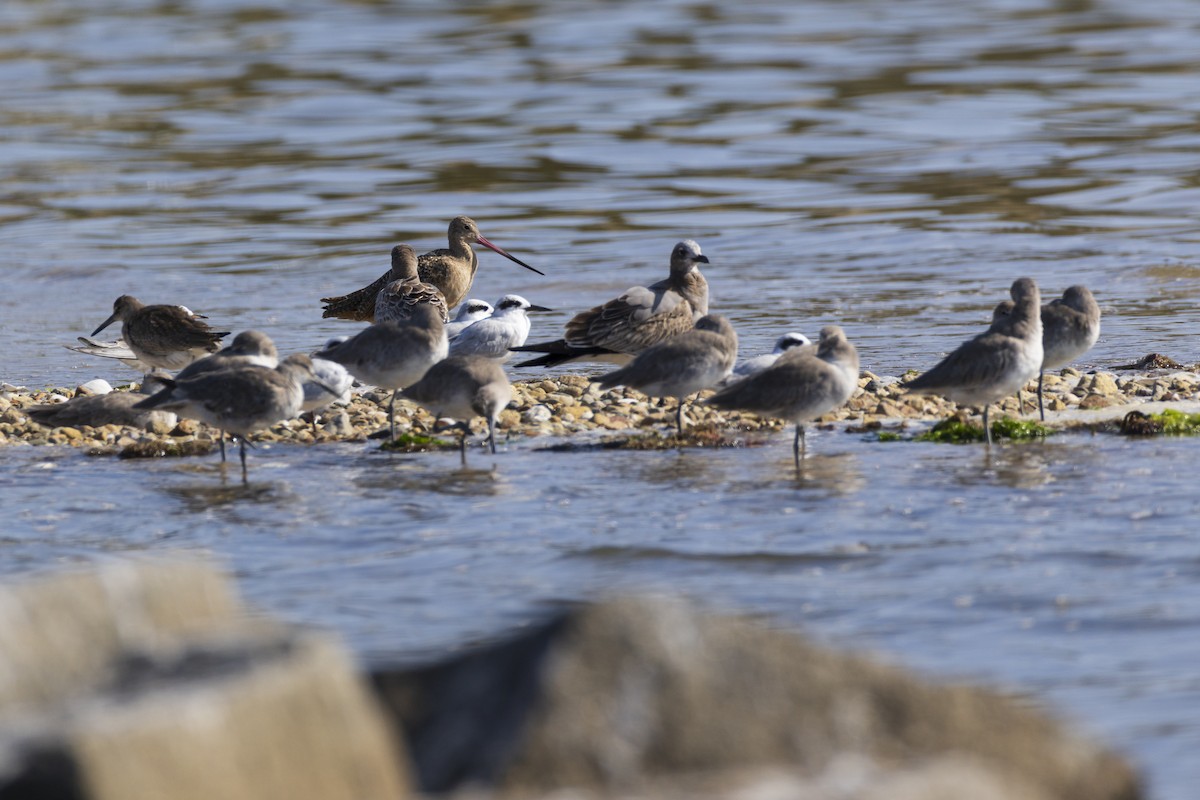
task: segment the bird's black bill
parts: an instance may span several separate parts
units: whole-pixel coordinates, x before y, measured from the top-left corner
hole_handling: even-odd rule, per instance
[[[502,248],[492,243],[480,235],[477,240],[479,244],[503,256],[517,264],[540,275],[545,276],[545,273],[527,264],[509,253]]]

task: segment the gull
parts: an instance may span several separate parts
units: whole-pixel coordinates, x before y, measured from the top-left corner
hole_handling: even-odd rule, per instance
[[[580,359],[628,363],[633,356],[662,341],[692,328],[694,322],[708,312],[708,285],[697,265],[710,262],[694,240],[683,240],[672,248],[668,277],[647,287],[631,287],[618,297],[606,303],[575,315],[567,324],[564,339],[517,347],[516,351],[544,353],[541,357],[518,363],[517,367],[552,366]]]
[[[401,391],[402,396],[430,410],[437,418],[448,417],[459,421],[457,427],[461,429],[460,449],[464,465],[466,458],[466,439],[470,432],[470,421],[477,416],[485,417],[488,428],[488,440],[492,454],[496,453],[495,428],[500,413],[512,399],[512,388],[498,360],[476,355],[460,355],[449,357],[432,366],[419,381]]]
[[[763,416],[787,420],[796,423],[793,450],[796,466],[799,470],[806,442],[804,424],[845,403],[858,387],[859,363],[856,348],[846,338],[839,326],[827,326],[821,330],[819,342],[815,350],[805,347],[792,348],[781,354],[773,364],[754,374],[723,389],[706,400],[707,404],[720,408],[744,410]]]
[[[686,397],[714,385],[729,375],[736,360],[738,339],[735,331],[723,315],[705,315],[696,321],[693,328],[643,351],[627,366],[601,376],[597,382],[603,390],[622,385],[637,389],[652,397],[670,396],[679,398],[676,418],[678,435],[683,432],[682,413]]]
[[[450,355],[479,355],[503,361],[511,356],[510,349],[523,345],[527,339],[531,323],[526,311],[550,311],[550,309],[532,304],[521,295],[509,294],[499,299],[492,315],[478,321],[462,330],[450,343]]]
[[[960,405],[982,407],[982,418],[988,445],[992,440],[988,415],[990,404],[1017,392],[1040,371],[1044,354],[1042,339],[1043,330],[1039,305],[1040,295],[1035,280],[1026,277],[1015,280],[1009,291],[1015,304],[1009,314],[996,316],[988,330],[965,342],[928,371],[902,385],[917,394],[938,394]]]
[[[482,236],[475,221],[465,216],[458,216],[451,221],[448,228],[448,248],[437,249],[421,255],[418,260],[420,280],[435,285],[442,293],[449,308],[457,305],[468,294],[478,267],[477,256],[470,245],[477,243],[540,275],[545,274],[520,260]],[[371,284],[348,295],[321,299],[326,305],[322,316],[359,321],[372,321],[377,295],[388,284],[400,277],[390,270]]]
[[[448,355],[448,345],[440,313],[431,305],[423,304],[415,307],[411,318],[406,323],[388,322],[374,324],[346,340],[318,352],[315,357],[339,363],[355,378],[362,382],[393,391],[388,410],[391,439],[396,439],[394,410],[397,391],[418,382],[428,369]]]
[[[136,359],[145,365],[170,370],[179,370],[193,361],[219,349],[220,339],[230,333],[215,331],[185,307],[165,304],[145,305],[131,295],[122,295],[114,302],[112,315],[92,333],[92,338],[115,321],[122,322],[122,338]]]

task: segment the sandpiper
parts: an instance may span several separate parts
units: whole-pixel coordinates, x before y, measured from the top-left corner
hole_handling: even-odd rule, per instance
[[[1088,351],[1097,341],[1100,331],[1101,311],[1090,290],[1081,285],[1073,285],[1064,292],[1063,296],[1041,306],[1040,314],[1042,325],[1043,360],[1038,375],[1037,395],[1040,419],[1044,422],[1043,384],[1045,371],[1065,366]],[[1014,306],[1013,301],[1003,301],[994,309],[993,320],[1010,315]]]
[[[686,397],[716,384],[730,373],[737,357],[737,334],[724,316],[714,314],[701,317],[690,329],[639,353],[629,365],[599,377],[598,384],[604,389],[625,385],[639,390],[651,397],[671,396],[679,399],[676,417],[677,433],[683,435],[682,413]]]
[[[551,309],[532,304],[520,295],[508,294],[498,300],[493,314],[463,329],[450,343],[450,354],[455,355],[479,355],[504,361],[511,357],[510,349],[524,344],[527,339],[531,324],[527,311],[550,311]]]
[[[925,373],[905,383],[905,387],[919,394],[939,394],[961,405],[982,407],[982,418],[988,445],[992,440],[989,421],[989,404],[1017,392],[1040,371],[1044,355],[1042,339],[1043,331],[1039,306],[1040,296],[1036,283],[1030,278],[1021,278],[1013,282],[1010,292],[1015,305],[1009,315],[994,315],[993,323],[988,330],[965,342]]]
[[[83,425],[95,427],[112,424],[147,429],[154,427],[156,423],[173,427],[176,422],[176,415],[170,411],[134,409],[134,405],[166,386],[161,380],[168,377],[163,373],[152,372],[145,375],[138,391],[109,392],[101,395],[79,396],[61,403],[37,405],[27,409],[28,416],[36,422],[47,427],[78,426]]]
[[[92,338],[115,321],[122,321],[122,338],[136,358],[144,364],[168,370],[179,370],[193,361],[219,349],[220,339],[230,333],[212,330],[203,320],[182,306],[163,304],[145,305],[131,295],[122,295],[114,302],[112,315],[92,333]]]
[[[498,360],[476,355],[449,356],[432,366],[419,381],[401,391],[402,396],[430,410],[438,418],[446,417],[458,420],[461,432],[460,447],[464,464],[466,457],[466,439],[470,432],[470,421],[477,416],[485,417],[488,428],[488,440],[492,453],[496,454],[495,427],[500,413],[512,399],[512,388]]]
[[[453,339],[466,328],[475,323],[492,315],[494,308],[491,304],[479,299],[468,299],[459,306],[457,314],[454,319],[446,324],[445,328],[448,339]]]
[[[819,342],[815,350],[803,347],[789,349],[772,364],[761,371],[731,385],[704,401],[719,408],[745,410],[759,415],[787,420],[796,423],[793,450],[796,466],[799,470],[806,442],[804,424],[845,403],[858,387],[859,363],[856,348],[846,338],[839,326],[827,326],[821,330]]]
[[[393,391],[388,408],[390,435],[395,440],[395,422],[394,413],[396,390],[412,385],[421,379],[428,369],[448,355],[448,345],[440,313],[432,305],[422,304],[414,308],[412,317],[405,323],[390,322],[374,324],[349,339],[318,352],[314,356],[342,364],[352,376],[365,383]]]
[[[392,251],[392,273],[398,277],[388,283],[377,293],[372,322],[398,322],[410,319],[413,307],[419,304],[429,304],[437,308],[444,322],[449,319],[445,297],[436,286],[421,281],[418,274],[418,258],[414,249],[407,245],[396,245]]]
[[[778,338],[771,353],[754,356],[744,360],[735,367],[729,379],[730,381],[748,377],[759,372],[773,364],[784,352],[796,347],[813,347],[810,339],[802,333],[796,332],[788,332]]]
[[[694,322],[708,312],[708,285],[697,265],[710,262],[694,240],[683,240],[672,249],[669,276],[647,287],[632,287],[616,298],[604,304],[578,314],[567,323],[564,339],[517,347],[517,351],[545,353],[546,355],[517,364],[518,367],[553,366],[575,360],[596,360],[628,363],[632,357],[658,343],[692,328]]]
[[[238,436],[243,479],[246,478],[246,437],[253,432],[299,415],[303,399],[303,381],[316,379],[310,358],[303,354],[295,354],[283,359],[274,370],[256,365],[239,365],[201,373],[190,379],[167,382],[169,387],[133,406],[142,409],[161,408],[176,411],[180,416],[195,419]]]
[[[469,293],[478,265],[477,256],[470,245],[477,243],[540,275],[544,274],[483,237],[475,221],[465,216],[458,216],[451,221],[448,228],[448,248],[434,250],[421,255],[418,260],[420,280],[435,286],[442,292],[448,307],[456,306]],[[360,321],[371,321],[378,292],[399,276],[390,270],[372,284],[347,295],[321,299],[326,305],[323,316]]]

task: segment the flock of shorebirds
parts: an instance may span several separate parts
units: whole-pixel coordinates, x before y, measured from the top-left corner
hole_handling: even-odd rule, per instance
[[[738,336],[726,317],[709,313],[708,285],[698,266],[709,261],[694,240],[679,241],[671,251],[668,276],[654,284],[632,287],[612,300],[573,316],[560,339],[527,345],[530,310],[545,310],[518,295],[506,295],[494,306],[467,298],[479,264],[472,244],[483,246],[538,274],[544,274],[483,237],[474,221],[460,215],[448,225],[449,247],[420,255],[408,244],[393,247],[390,270],[370,285],[344,296],[325,298],[324,316],[370,323],[353,336],[331,339],[321,351],[279,358],[271,339],[259,331],[242,331],[222,350],[220,332],[182,305],[145,305],[125,294],[115,301],[112,314],[91,336],[121,321],[121,340],[107,343],[81,336],[80,352],[121,359],[141,369],[179,371],[173,378],[154,371],[159,390],[120,401],[127,412],[169,411],[219,428],[222,460],[226,432],[238,438],[244,478],[246,437],[253,432],[348,397],[353,380],[392,391],[388,410],[390,433],[395,439],[395,402],[398,395],[458,423],[463,459],[471,420],[484,417],[493,454],[497,419],[513,395],[502,364],[515,352],[535,355],[516,367],[551,366],[580,360],[613,361],[624,365],[596,379],[602,389],[625,385],[653,397],[677,397],[676,430],[682,434],[684,402],[690,395],[715,387],[717,392],[702,402],[723,409],[738,409],[795,423],[793,451],[798,468],[804,455],[806,423],[845,403],[859,386],[859,355],[839,326],[824,327],[816,344],[798,333],[781,336],[773,353],[737,363]],[[1087,351],[1099,336],[1100,310],[1088,288],[1072,285],[1061,298],[1043,306],[1035,280],[1021,277],[1011,285],[1011,300],[997,305],[990,328],[959,346],[934,367],[903,385],[915,393],[937,394],[965,406],[980,408],[989,445],[988,407],[1037,378],[1040,410],[1043,371],[1067,364]],[[70,424],[70,403],[102,403],[104,398],[78,398],[40,411],[48,424]],[[105,424],[104,409],[93,412],[87,424]]]

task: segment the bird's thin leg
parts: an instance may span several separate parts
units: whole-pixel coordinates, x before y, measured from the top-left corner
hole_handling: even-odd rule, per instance
[[[219,445],[221,460],[222,463],[226,462],[225,436],[225,432],[223,429],[219,429]]]
[[[497,451],[496,448],[495,419],[489,415],[488,420],[488,425],[489,435],[488,437],[492,454],[495,455]]]
[[[243,436],[239,438],[240,450],[240,458],[242,470],[243,483],[248,483],[248,477],[246,457],[246,438]]]
[[[794,457],[797,470],[799,470],[806,450],[806,433],[805,428],[802,423],[797,423],[794,437],[793,446]]]
[[[1045,416],[1043,400],[1043,387],[1044,371],[1039,371],[1039,375],[1037,389],[1038,407],[1041,421],[1045,422]]]
[[[989,446],[992,444],[992,435],[989,420],[989,406],[985,404],[983,412],[983,424],[985,431],[986,441]]]
[[[396,429],[395,424],[394,411],[396,396],[399,390],[394,390],[389,403],[388,409],[390,433],[390,437],[393,442],[396,438]]]
[[[679,400],[676,417],[677,425],[677,434],[682,437],[683,434],[683,429],[682,416],[685,399],[686,398],[682,397]]]

